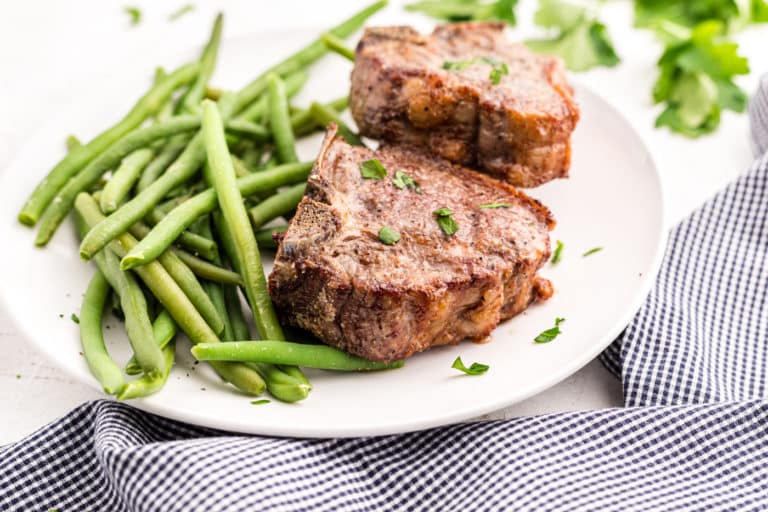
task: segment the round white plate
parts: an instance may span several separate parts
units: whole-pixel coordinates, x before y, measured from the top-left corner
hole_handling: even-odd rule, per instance
[[[250,405],[251,400],[220,381],[205,364],[194,365],[186,340],[178,344],[177,363],[164,390],[153,396],[130,403],[142,409],[195,424],[241,432],[276,435],[321,437],[389,434],[426,428],[468,419],[516,403],[564,379],[590,361],[620,333],[646,296],[662,255],[665,238],[661,182],[649,152],[625,119],[609,104],[582,86],[575,88],[583,116],[574,135],[571,177],[528,191],[552,209],[559,223],[551,238],[565,243],[561,264],[542,269],[557,289],[553,298],[498,326],[488,344],[465,343],[436,349],[414,356],[400,370],[362,374],[307,371],[315,390],[303,403],[290,405],[273,401],[266,405]],[[99,89],[78,94],[67,108],[55,113],[0,177],[0,238],[3,242],[0,288],[4,306],[25,337],[53,360],[81,380],[97,387],[80,352],[78,328],[69,315],[79,312],[79,301],[94,268],[79,259],[73,225],[66,223],[45,250],[33,247],[34,232],[16,222],[16,215],[27,194],[64,153],[64,137],[72,132],[86,140],[117,120],[148,85],[153,62],[125,65],[95,82]],[[214,85],[236,89],[283,55],[304,44],[312,34],[285,33],[224,41]],[[346,94],[350,64],[331,54],[312,68],[312,79],[295,103],[302,105],[313,99],[328,100]],[[108,320],[108,347],[119,363],[131,356],[119,321]],[[468,366],[475,361],[491,365],[483,376],[466,376],[450,367],[458,354]],[[556,317],[566,318],[561,335],[549,344],[535,344],[532,338],[553,324]],[[302,157],[312,159],[320,141],[318,136],[300,145]],[[171,67],[194,57],[196,49],[165,62]],[[581,254],[598,245],[605,250],[585,258]]]

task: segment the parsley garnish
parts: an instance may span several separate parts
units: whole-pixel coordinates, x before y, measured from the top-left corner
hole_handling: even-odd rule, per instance
[[[192,4],[185,4],[175,11],[171,13],[168,17],[168,21],[175,21],[185,15],[195,10],[195,6]]]
[[[458,231],[459,227],[453,218],[453,211],[447,207],[443,207],[433,212],[436,217],[436,221],[444,233],[449,236],[452,235]]]
[[[431,17],[452,22],[463,21],[476,21],[493,20],[504,21],[513,27],[516,23],[514,9],[519,0],[497,0],[493,1],[467,0],[450,1],[442,0],[425,0],[406,5],[405,10],[420,12]]]
[[[461,357],[457,357],[453,363],[451,367],[459,370],[468,375],[480,375],[485,373],[489,369],[489,365],[484,364],[475,362],[474,361],[468,369],[464,364],[461,359]]]
[[[377,159],[370,159],[365,161],[360,164],[360,168],[361,174],[364,179],[383,179],[387,175],[387,171],[381,162]]]
[[[534,17],[535,24],[545,28],[558,30],[557,35],[551,39],[526,40],[526,45],[532,50],[538,53],[553,54],[562,58],[569,69],[575,71],[583,71],[598,66],[613,67],[621,61],[615,52],[605,25],[598,21],[595,14],[587,8],[565,0],[540,0],[540,6]]]
[[[70,318],[74,323],[78,324],[80,323],[80,319],[79,318],[76,314],[72,313],[70,317]]]
[[[141,10],[136,7],[124,7],[124,11],[129,15],[131,24],[133,25],[137,25],[140,23],[142,16]]]
[[[396,243],[401,239],[400,235],[397,231],[392,228],[387,226],[384,226],[379,230],[378,237],[380,241],[387,245],[392,245]]]
[[[394,186],[401,190],[408,188],[419,194],[423,193],[418,183],[409,176],[402,170],[398,170],[395,174],[395,178],[391,179]]]
[[[502,76],[507,75],[509,71],[507,64],[492,57],[476,57],[472,59],[464,61],[444,61],[442,68],[451,71],[460,71],[469,67],[475,64],[482,63],[488,64],[492,66],[489,78],[494,85],[496,85],[500,83]]]
[[[258,399],[260,400],[251,401],[250,403],[253,405],[261,405],[270,403],[271,401],[267,399]]]
[[[479,205],[478,204],[477,208],[482,209],[488,209],[507,208],[513,206],[511,203],[497,202],[493,202],[495,203],[490,203]]]
[[[670,22],[691,27],[705,20],[718,20],[728,25],[742,25],[749,22],[763,22],[768,21],[768,5],[765,0],[757,0],[741,2],[734,0],[711,0],[707,1],[695,0],[635,0],[635,25],[639,27],[646,27],[657,28],[666,22]]]
[[[564,245],[560,240],[556,240],[556,247],[553,253],[553,255],[551,261],[552,264],[555,265],[559,263],[561,259],[564,246]]]
[[[747,94],[732,81],[733,76],[747,74],[749,70],[747,59],[737,54],[737,44],[723,39],[724,25],[716,21],[705,21],[691,30],[681,26],[678,31],[683,38],[672,38],[658,63],[660,74],[654,86],[653,97],[655,103],[664,103],[666,108],[656,120],[656,127],[667,126],[672,130],[690,137],[695,137],[712,132],[719,126],[721,111],[725,109],[743,113],[747,104]]]
[[[541,344],[550,342],[556,338],[562,332],[558,326],[566,320],[563,318],[556,318],[554,327],[546,330],[539,334],[534,340],[537,343]]]
[[[603,247],[597,247],[590,249],[583,254],[582,256],[585,257],[594,254],[603,250]]]

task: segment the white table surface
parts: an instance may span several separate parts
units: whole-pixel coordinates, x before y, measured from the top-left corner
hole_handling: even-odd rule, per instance
[[[11,161],[17,149],[34,135],[36,128],[79,94],[78,89],[90,87],[95,76],[110,88],[109,78],[119,80],[119,62],[141,59],[150,75],[159,57],[202,44],[217,9],[225,12],[225,37],[245,36],[260,31],[277,31],[287,27],[308,29],[308,39],[321,28],[331,25],[365,3],[353,0],[317,1],[282,0],[278,2],[250,0],[195,1],[195,11],[170,24],[166,16],[188,0],[150,1],[77,0],[73,2],[29,0],[7,3],[0,18],[0,173]],[[662,175],[670,227],[748,166],[750,159],[747,116],[725,113],[720,130],[714,135],[693,141],[652,127],[658,108],[651,105],[650,92],[657,73],[655,63],[661,51],[649,33],[632,29],[630,1],[608,3],[603,13],[623,62],[614,69],[600,68],[577,77],[609,100],[631,121],[652,150]],[[102,397],[100,393],[63,373],[18,335],[6,313],[0,310],[0,410],[4,411],[0,427],[0,445],[13,442],[83,402]],[[498,418],[618,406],[622,404],[621,385],[595,360],[586,367],[558,385],[519,404],[489,415]],[[754,71],[739,82],[748,92],[754,91],[760,71],[768,70],[768,52],[764,51],[768,28],[758,27],[739,34],[737,38]],[[428,23],[425,19],[403,13],[396,0],[378,16],[374,24]],[[536,2],[523,0],[517,14],[521,24],[512,34],[524,38],[535,32],[530,22]],[[144,18],[139,26],[131,26],[122,8],[126,5],[140,6]],[[42,175],[48,169],[33,169]]]

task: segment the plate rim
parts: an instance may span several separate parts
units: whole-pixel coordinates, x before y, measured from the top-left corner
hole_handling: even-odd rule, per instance
[[[310,424],[278,426],[246,424],[236,417],[221,419],[186,409],[174,409],[162,403],[141,399],[123,403],[150,413],[191,424],[232,433],[286,437],[327,438],[391,435],[434,428],[468,420],[518,403],[555,385],[572,375],[588,364],[615,340],[626,327],[645,301],[658,274],[666,249],[669,233],[666,223],[667,209],[664,183],[653,155],[645,141],[633,125],[613,103],[573,76],[569,75],[569,82],[579,95],[587,93],[597,100],[617,118],[639,143],[647,161],[647,166],[658,193],[659,226],[656,226],[656,247],[650,269],[641,276],[632,302],[624,314],[613,321],[610,328],[594,342],[590,344],[591,350],[583,352],[583,357],[574,358],[572,364],[559,366],[557,371],[539,381],[524,393],[515,394],[513,398],[496,400],[484,406],[460,405],[443,414],[432,416],[429,421],[421,419],[380,424],[367,427],[337,425],[332,431],[325,427],[314,427]],[[76,381],[98,391],[103,391],[94,378],[89,375],[84,379],[82,373],[58,361],[34,335],[25,324],[11,312],[5,292],[0,292],[0,307],[4,310],[19,336],[32,344],[37,352]],[[17,162],[48,124],[42,122],[15,153],[0,175],[0,184],[9,180],[9,170],[18,166]],[[226,39],[230,43],[254,38],[255,33]],[[59,107],[59,113],[74,110],[73,101]],[[107,400],[116,400],[112,396],[103,396]]]

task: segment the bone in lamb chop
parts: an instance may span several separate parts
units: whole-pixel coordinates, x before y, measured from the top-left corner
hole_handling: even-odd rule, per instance
[[[357,46],[355,63],[351,78],[350,109],[362,134],[377,139],[422,148],[450,161],[475,168],[517,186],[531,187],[568,175],[570,160],[570,138],[579,117],[579,111],[567,82],[563,65],[557,58],[532,54],[525,46],[508,41],[504,34],[503,23],[462,23],[438,26],[431,35],[423,36],[409,27],[390,27],[368,28]]]
[[[547,299],[553,291],[550,283],[536,274],[550,256],[549,231],[555,224],[547,208],[510,185],[427,154],[400,146],[388,146],[377,151],[348,145],[330,126],[308,182],[306,193],[280,243],[268,285],[282,322],[308,330],[328,344],[370,360],[390,362],[434,346],[486,338],[499,322],[518,314],[535,301]],[[378,159],[387,173],[379,179],[362,177],[360,164],[372,159]],[[440,226],[435,211],[448,207],[459,229],[449,236]],[[400,235],[400,240],[389,245],[381,241],[378,234],[385,225]]]

